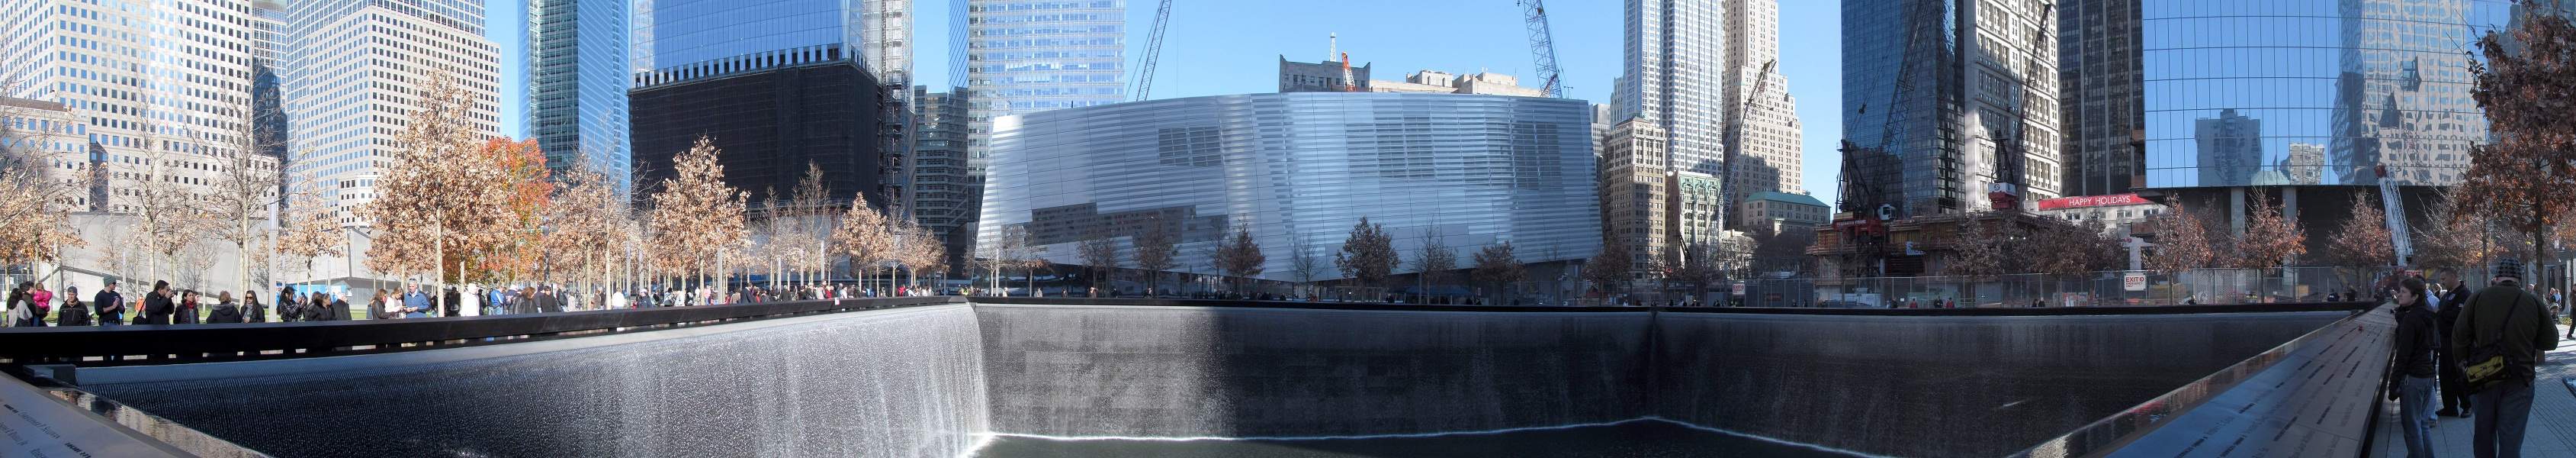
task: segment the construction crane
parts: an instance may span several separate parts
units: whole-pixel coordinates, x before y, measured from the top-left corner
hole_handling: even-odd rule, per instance
[[[2025,110],[2031,99],[2030,90],[2041,76],[2034,72],[2026,71],[2010,100],[2010,127],[2008,133],[1994,137],[1998,148],[1995,181],[1988,190],[1988,198],[1993,210],[2022,210],[2021,202],[2028,186],[2028,132],[2031,126]],[[2029,40],[2029,45],[2036,49],[2046,46],[2055,46],[2055,40],[2047,34],[2054,29],[2052,23],[2054,3],[2039,3],[2041,10],[2035,17],[2038,23]]]
[[[1722,204],[1715,210],[1722,228],[1736,227],[1727,218],[1735,214],[1730,211],[1737,203],[1732,189],[1735,185],[1736,178],[1733,174],[1742,151],[1742,140],[1747,118],[1751,116],[1755,103],[1766,92],[1769,81],[1777,59],[1765,61],[1755,76],[1756,82],[1752,89],[1741,100],[1737,100],[1736,114],[1726,126],[1719,188]]]
[[[1558,63],[1552,44],[1552,37],[1541,0],[1516,0],[1525,17],[1525,23],[1538,78],[1544,81],[1543,90],[1547,97],[1564,98]]]
[[[1143,54],[1138,76],[1131,84],[1132,101],[1142,101],[1150,99],[1150,93],[1173,2],[1173,0],[1161,0],[1156,13],[1155,19],[1149,34],[1148,44]]]

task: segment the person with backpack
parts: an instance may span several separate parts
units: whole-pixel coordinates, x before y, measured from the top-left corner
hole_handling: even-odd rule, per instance
[[[2427,411],[2435,388],[2436,364],[2434,349],[2439,346],[2439,333],[2434,329],[2438,321],[2430,306],[2423,280],[2409,278],[2392,294],[2397,306],[2394,312],[2398,325],[2385,382],[2387,400],[2400,402],[2400,427],[2410,457],[2433,457],[2429,428],[2432,418]]]
[[[2508,258],[2497,261],[2492,287],[2480,289],[2465,302],[2447,345],[2452,353],[2466,356],[2461,361],[2475,412],[2473,450],[2476,457],[2519,457],[2534,395],[2536,367],[2557,343],[2557,330],[2543,300],[2522,285],[2522,265],[2517,259]]]

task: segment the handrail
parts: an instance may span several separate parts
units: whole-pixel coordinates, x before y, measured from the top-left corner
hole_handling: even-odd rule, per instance
[[[19,365],[63,363],[96,366],[266,359],[416,350],[525,341],[838,312],[963,303],[966,297],[935,296],[774,302],[705,306],[626,309],[468,317],[236,324],[201,324],[0,328],[0,364]]]

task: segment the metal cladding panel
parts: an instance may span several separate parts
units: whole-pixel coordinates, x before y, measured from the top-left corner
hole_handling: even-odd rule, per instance
[[[1133,229],[1079,230],[1081,225],[1106,223],[1054,219],[1051,210],[1089,205],[1097,222],[1147,212],[1184,217],[1180,265],[1201,272],[1214,236],[1237,227],[1249,228],[1268,258],[1263,278],[1290,279],[1294,252],[1330,258],[1360,218],[1388,227],[1399,251],[1411,252],[1435,238],[1463,255],[1487,244],[1509,241],[1525,263],[1588,258],[1600,247],[1589,107],[1578,100],[1479,95],[1380,93],[1278,93],[1182,98],[1053,111],[996,119],[977,246],[990,247],[1006,226],[1025,225],[1033,232],[1072,231],[1071,237],[1044,237],[1037,254],[1054,263],[1081,264],[1074,247],[1079,239],[1108,236],[1125,242]]]

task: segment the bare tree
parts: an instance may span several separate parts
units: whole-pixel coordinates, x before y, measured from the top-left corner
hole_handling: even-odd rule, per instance
[[[1431,294],[1430,287],[1437,284],[1445,283],[1451,271],[1457,268],[1457,258],[1453,249],[1446,246],[1444,238],[1437,234],[1435,228],[1434,232],[1426,233],[1424,244],[1418,251],[1413,265],[1423,289],[1417,293],[1427,297]]]
[[[1163,273],[1178,266],[1178,235],[1166,227],[1166,222],[1156,218],[1149,221],[1145,231],[1131,238],[1131,243],[1134,247],[1134,258],[1136,267],[1147,274],[1147,287],[1150,295],[1159,292],[1159,279]]]
[[[1692,243],[1685,246],[1682,254],[1665,273],[1666,280],[1683,284],[1688,289],[1690,297],[1695,297],[1707,291],[1712,286],[1725,280],[1725,270],[1721,265],[1721,250],[1713,243]]]
[[[2410,231],[2414,244],[2414,264],[2427,269],[2439,270],[2444,269],[2453,270],[2482,265],[2492,256],[2499,254],[2495,245],[2486,242],[2487,221],[2463,216],[2455,199],[2459,198],[2459,187],[2445,187],[2436,191],[2439,195],[2432,203],[2426,217],[2428,224],[2412,227]]]
[[[1080,242],[1077,247],[1078,255],[1094,272],[1091,283],[1094,288],[1101,286],[1102,279],[1114,273],[1120,264],[1119,247],[1115,238],[1099,237]]]
[[[60,261],[62,249],[86,245],[69,224],[69,215],[85,181],[95,172],[85,163],[74,164],[74,168],[65,169],[54,167],[56,153],[43,150],[53,139],[72,135],[67,127],[49,130],[32,123],[7,122],[12,119],[26,119],[33,110],[0,103],[0,186],[10,191],[0,194],[0,265],[26,264],[45,261]],[[0,81],[0,94],[12,93],[19,85]]]
[[[271,217],[278,196],[276,191],[281,183],[276,161],[261,154],[267,145],[260,144],[260,137],[252,128],[254,117],[247,106],[236,106],[241,117],[228,124],[218,147],[205,150],[216,160],[214,167],[220,174],[213,181],[206,208],[214,219],[209,227],[216,238],[231,243],[239,256],[234,281],[247,289],[252,285],[251,272],[254,266],[266,266],[271,257],[258,245],[269,241],[270,230],[261,223]]]
[[[1615,293],[1631,280],[1631,276],[1634,265],[1630,249],[1622,243],[1618,237],[1606,237],[1599,253],[1585,262],[1580,275],[1585,280],[1596,284],[1606,293]]]
[[[173,261],[211,229],[217,220],[206,195],[182,184],[183,180],[193,179],[176,171],[193,163],[177,152],[181,149],[195,150],[193,145],[152,134],[156,129],[146,129],[142,136],[141,171],[127,173],[134,185],[112,193],[111,201],[122,203],[123,209],[134,213],[139,219],[121,243],[148,254],[148,272],[152,278],[164,278],[158,267]]]
[[[1291,272],[1298,280],[1300,287],[1310,286],[1318,278],[1325,274],[1327,267],[1321,255],[1316,253],[1312,246],[1298,245],[1290,259],[1290,266]]]
[[[1348,279],[1363,287],[1381,287],[1401,260],[1392,245],[1392,238],[1382,225],[1370,223],[1365,216],[1354,226],[1339,252],[1335,256],[1334,263]]]
[[[312,271],[312,262],[317,256],[343,256],[342,228],[336,211],[328,199],[328,192],[335,188],[310,170],[291,174],[293,182],[285,187],[284,207],[278,210],[278,230],[272,245],[278,253],[295,262],[291,264],[309,275]]]
[[[1474,268],[1471,275],[1476,282],[1490,287],[1492,296],[1498,303],[1507,301],[1512,296],[1507,290],[1526,276],[1527,270],[1515,256],[1513,245],[1506,241],[1485,246],[1473,256]]]

